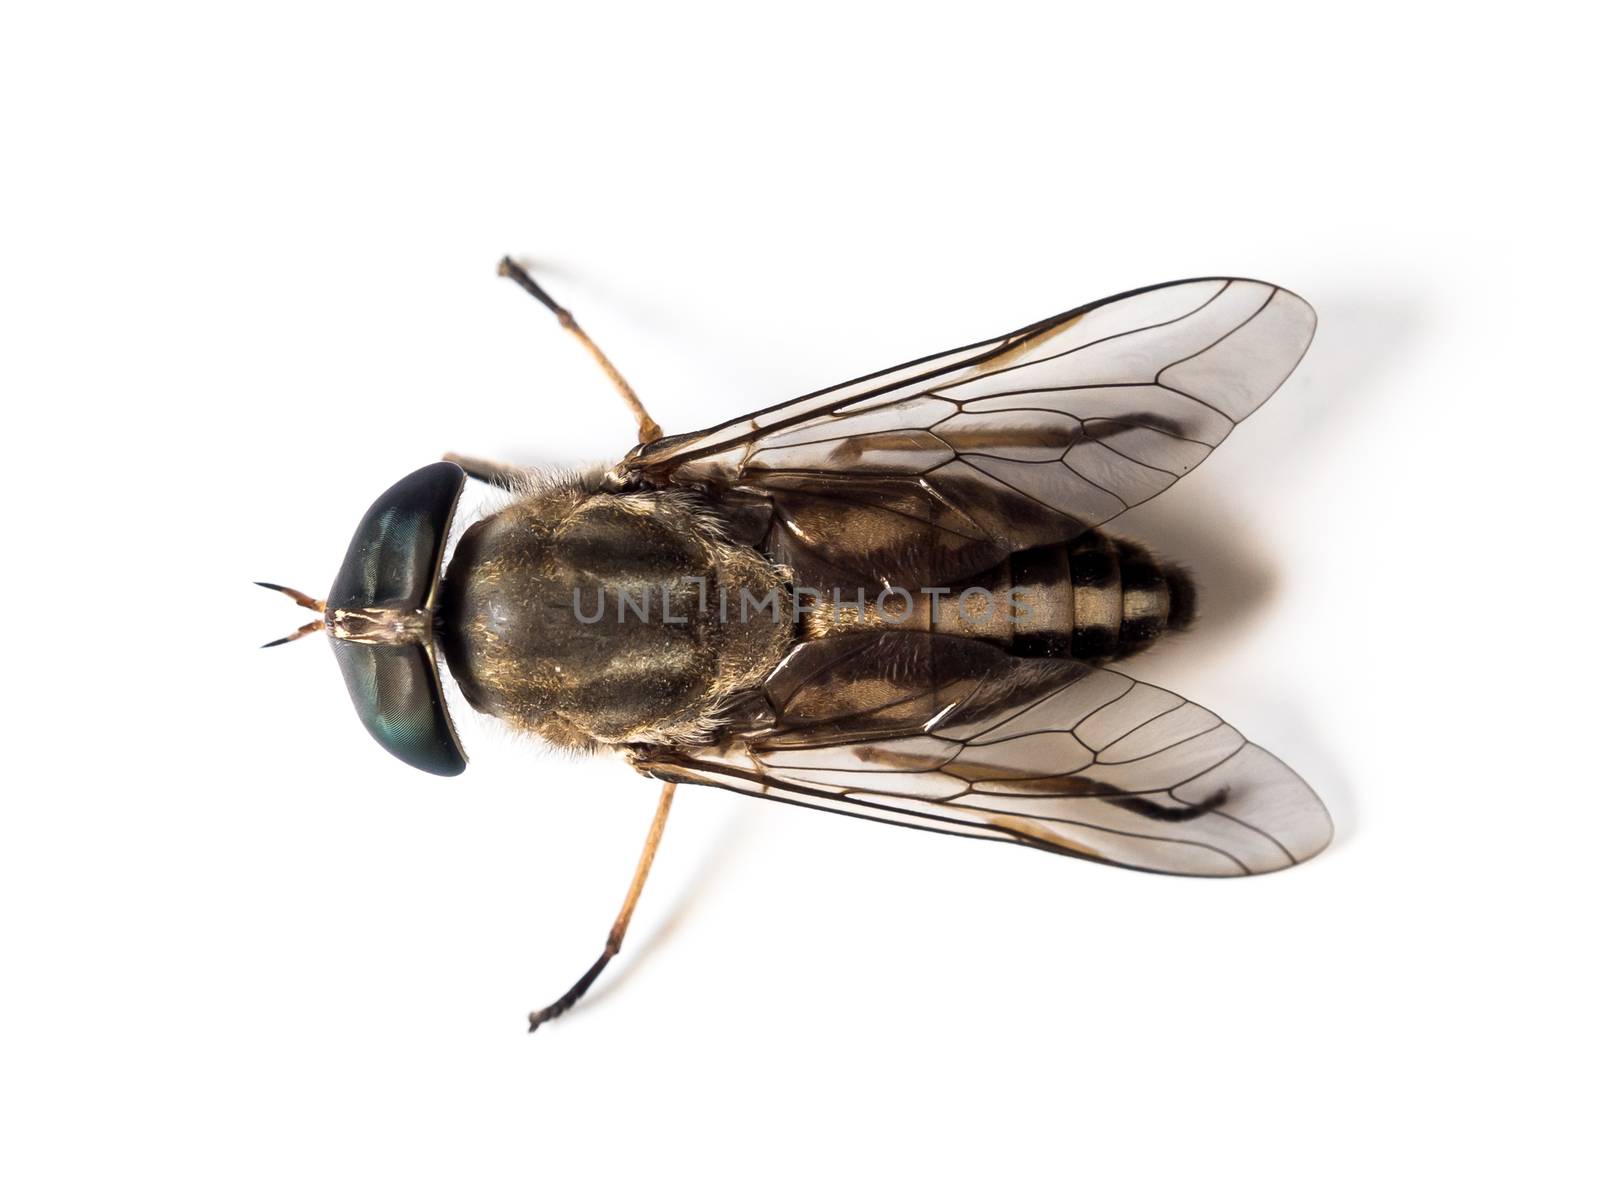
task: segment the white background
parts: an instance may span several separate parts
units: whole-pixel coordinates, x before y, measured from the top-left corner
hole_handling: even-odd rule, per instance
[[[613,8],[573,3],[477,17],[455,8],[36,6],[0,29],[4,137],[0,285],[10,637],[0,861],[0,1185],[8,1196],[1101,1195],[1575,1194],[1593,1190],[1595,822],[1592,490],[1595,427],[1591,40],[1539,3],[1476,17],[1469,6],[968,5]],[[1317,306],[1322,328],[1302,370],[1204,468],[1124,526],[1194,567],[1205,596],[1199,629],[1133,663],[1135,673],[1213,707],[1303,772],[1335,814],[1337,841],[1309,867],[1232,884],[1151,877],[684,790],[623,958],[576,1013],[528,1038],[522,1013],[555,997],[597,953],[644,834],[655,789],[610,761],[568,761],[461,716],[474,765],[461,780],[431,780],[387,758],[361,733],[325,646],[254,649],[302,617],[253,578],[324,590],[360,512],[388,483],[449,448],[541,464],[614,460],[632,428],[601,377],[544,313],[492,271],[502,252],[524,255],[608,350],[673,433],[1138,285],[1219,271],[1279,281]]]

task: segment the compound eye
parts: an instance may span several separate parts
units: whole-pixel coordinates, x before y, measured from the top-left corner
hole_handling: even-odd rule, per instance
[[[445,543],[456,504],[465,483],[465,472],[453,463],[437,462],[413,472],[384,492],[362,518],[328,596],[328,611],[389,610],[397,614],[431,613],[435,603]],[[466,759],[445,706],[433,646],[431,622],[411,621],[417,637],[383,644],[332,637],[331,642],[357,713],[375,740],[402,761],[432,774],[455,775],[465,770]]]
[[[432,775],[453,776],[464,772],[467,761],[446,708],[431,645],[378,645],[334,640],[333,648],[351,697],[362,723],[378,743],[400,760]]]

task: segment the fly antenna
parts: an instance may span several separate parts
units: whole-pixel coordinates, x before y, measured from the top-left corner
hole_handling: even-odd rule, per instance
[[[327,610],[325,601],[313,598],[293,588],[271,583],[256,581],[257,585],[286,595],[301,607],[323,614]],[[323,628],[324,623],[321,619],[303,625],[291,634],[264,644],[261,648],[269,648],[289,643]]]
[[[295,589],[285,586],[266,582],[256,581],[257,585],[286,595],[296,602],[299,606],[321,613],[326,612],[326,601],[315,599]]]
[[[324,626],[324,621],[316,620],[303,625],[291,634],[264,644],[261,648],[270,648],[289,643],[314,632],[321,630]]]

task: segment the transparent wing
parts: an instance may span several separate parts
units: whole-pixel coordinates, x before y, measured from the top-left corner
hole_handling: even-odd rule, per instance
[[[740,718],[749,731],[708,747],[636,748],[635,765],[660,777],[713,785],[781,801],[939,832],[1014,842],[1086,859],[1153,872],[1200,876],[1260,874],[1286,868],[1316,855],[1331,840],[1332,824],[1317,796],[1292,770],[1203,707],[1122,674],[1072,661],[1015,659],[986,644],[966,639],[899,632],[832,637],[800,646],[771,677],[759,706]]]
[[[990,543],[1007,551],[1070,539],[1152,497],[1192,469],[1283,382],[1307,350],[1315,328],[1315,314],[1300,297],[1268,283],[1213,277],[1166,284],[1116,296],[971,346],[908,363],[693,434],[664,439],[636,449],[621,466],[624,472],[655,483],[697,483],[753,490],[771,496],[801,542],[821,548],[849,509],[893,508],[893,522],[935,529],[939,539]],[[834,497],[810,515],[792,512],[801,497]]]

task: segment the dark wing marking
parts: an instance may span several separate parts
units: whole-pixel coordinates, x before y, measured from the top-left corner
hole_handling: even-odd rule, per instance
[[[663,778],[713,785],[781,801],[938,832],[1008,841],[1145,871],[1202,876],[1257,874],[1286,868],[1316,855],[1332,837],[1331,821],[1316,795],[1294,772],[1203,707],[1113,671],[1065,660],[1015,659],[980,641],[898,631],[831,637],[798,647],[768,681],[761,713],[742,716],[752,731],[709,747],[635,748],[635,765]]]
[[[815,550],[829,546],[825,531],[849,507],[893,506],[896,538],[911,526],[936,530],[939,540],[991,544],[1006,552],[1070,539],[1163,491],[1193,468],[1284,381],[1305,353],[1315,329],[1315,314],[1300,297],[1269,284],[1237,278],[1187,280],[1126,293],[961,349],[924,358],[692,434],[667,438],[636,449],[621,466],[624,474],[655,483],[698,483],[751,489],[772,497],[793,538]],[[825,495],[833,498],[828,509],[799,511]]]

